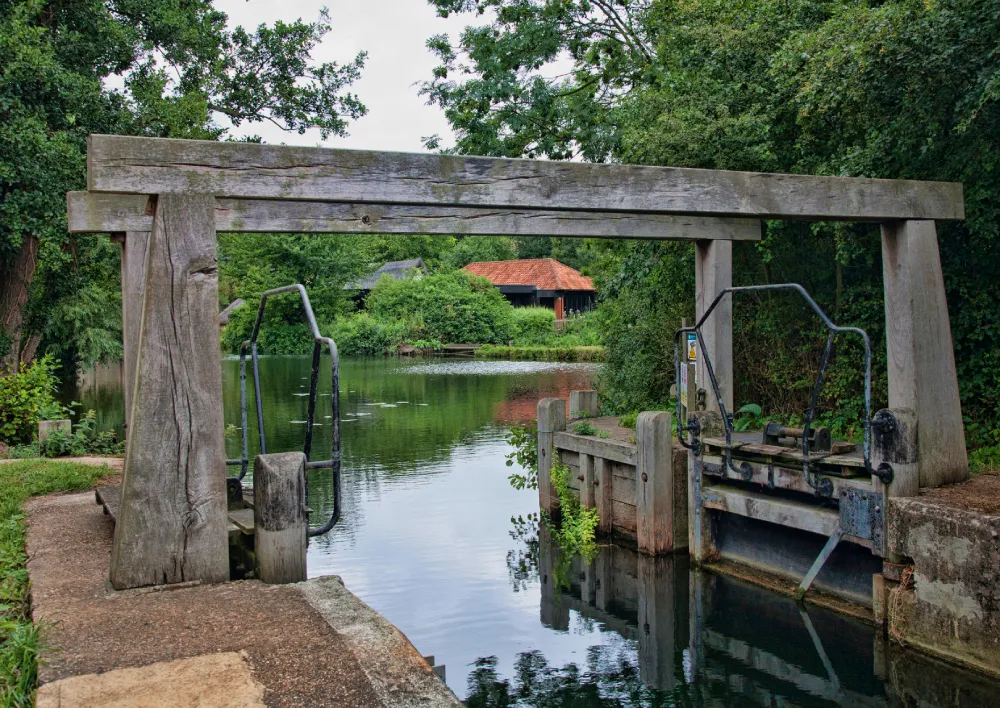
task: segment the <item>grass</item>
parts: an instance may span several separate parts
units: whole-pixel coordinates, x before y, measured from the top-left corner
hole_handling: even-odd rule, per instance
[[[599,346],[497,346],[487,344],[478,349],[475,354],[476,358],[489,359],[529,360],[542,361],[583,361],[588,362],[604,360],[604,348]]]
[[[41,646],[41,630],[31,621],[29,601],[29,583],[25,548],[26,528],[23,504],[29,497],[56,492],[88,489],[110,472],[109,468],[43,460],[27,460],[0,464],[0,706],[33,706],[37,679],[38,652]]]

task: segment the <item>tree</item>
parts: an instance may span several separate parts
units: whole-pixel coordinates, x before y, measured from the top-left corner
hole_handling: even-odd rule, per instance
[[[213,8],[209,0],[176,3],[163,0],[15,0],[0,7],[0,363],[13,368],[32,358],[42,343],[57,345],[66,358],[89,361],[114,352],[110,343],[120,339],[120,317],[108,309],[112,284],[93,274],[114,271],[117,256],[91,237],[77,240],[66,233],[64,192],[85,186],[85,139],[90,132],[207,139],[223,139],[231,127],[268,121],[300,134],[314,127],[324,137],[344,134],[348,120],[362,116],[366,109],[346,88],[361,75],[363,52],[345,65],[312,63],[309,54],[330,27],[326,11],[314,22],[278,23],[253,30],[227,29],[227,16]]]
[[[722,169],[960,181],[965,185],[967,220],[940,228],[940,243],[969,443],[1000,445],[1000,359],[1000,294],[992,276],[1000,266],[1000,172],[996,165],[1000,149],[1000,4],[997,0],[757,0],[705,0],[701,2],[545,2],[541,0],[432,0],[441,13],[493,9],[495,21],[464,33],[456,47],[443,37],[432,41],[443,62],[425,89],[443,108],[459,136],[457,151],[516,156],[541,156]],[[767,222],[761,243],[735,245],[734,270],[738,283],[801,282],[840,323],[860,325],[870,332],[876,356],[884,358],[880,249],[876,226]],[[662,335],[608,336],[605,380],[615,399],[628,406],[665,390],[661,363],[624,370],[615,362],[662,361],[672,347],[670,321],[692,310],[693,293],[661,250],[640,244],[613,245],[595,264],[599,281],[615,283],[600,305],[607,331],[624,332],[632,316],[614,292],[649,304],[664,322]],[[804,409],[822,343],[815,325],[791,299],[763,296],[736,304],[734,341],[737,399],[761,402],[769,412],[797,413]],[[861,386],[852,345],[840,343],[822,403],[856,420]],[[566,77],[546,80],[547,66],[567,55],[574,66]],[[885,402],[885,377],[875,380],[876,404]],[[665,291],[686,299],[682,308],[661,295]],[[877,358],[872,371],[884,374],[884,361]]]

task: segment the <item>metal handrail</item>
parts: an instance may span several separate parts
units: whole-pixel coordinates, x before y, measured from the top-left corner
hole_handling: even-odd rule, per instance
[[[800,284],[782,284],[746,286],[725,288],[716,297],[693,327],[682,327],[675,331],[674,359],[676,380],[680,380],[680,352],[679,345],[681,334],[695,333],[703,357],[707,373],[723,420],[726,446],[725,453],[725,466],[746,480],[752,477],[752,468],[744,461],[738,469],[732,459],[732,442],[733,420],[726,408],[702,333],[702,327],[712,312],[727,294],[771,290],[792,290],[800,294],[821,319],[829,333],[816,379],[814,383],[802,436],[803,473],[809,486],[820,496],[831,496],[832,484],[829,479],[823,478],[817,481],[810,467],[808,447],[808,440],[825,372],[829,362],[835,335],[839,333],[850,333],[859,335],[862,339],[865,351],[864,408],[863,428],[864,432],[863,455],[866,472],[870,475],[878,473],[872,471],[870,455],[871,421],[871,349],[869,337],[864,330],[854,327],[842,327],[834,324],[805,289]],[[698,441],[699,427],[696,419],[681,425],[681,403],[679,395],[676,407],[677,433],[681,445],[698,453]],[[685,440],[684,432],[692,432],[693,444]]]
[[[309,529],[308,534],[311,538],[329,532],[341,517],[341,460],[339,398],[339,357],[337,347],[333,340],[320,334],[308,295],[303,285],[295,284],[266,291],[262,295],[251,337],[241,344],[240,357],[241,427],[242,434],[241,447],[242,458],[236,460],[227,460],[227,466],[240,465],[239,480],[243,480],[249,470],[246,380],[246,356],[249,349],[252,364],[257,420],[261,455],[267,452],[260,383],[257,341],[268,297],[294,292],[299,294],[303,308],[314,342],[309,400],[304,447],[303,451],[306,458],[306,470],[319,469],[331,469],[334,500],[334,509],[326,523]],[[321,353],[324,346],[328,349],[331,359],[331,397],[332,447],[330,460],[310,461],[312,445],[312,431],[315,414]],[[308,495],[308,481],[305,489]]]

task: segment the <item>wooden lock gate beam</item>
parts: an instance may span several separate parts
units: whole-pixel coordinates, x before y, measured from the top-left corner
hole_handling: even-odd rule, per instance
[[[88,192],[68,194],[69,226],[73,232],[128,232],[123,290],[126,338],[139,337],[126,347],[129,442],[123,483],[122,510],[112,558],[112,582],[117,588],[191,580],[214,581],[227,577],[220,354],[217,333],[216,231],[573,236],[607,238],[688,239],[697,242],[697,300],[703,307],[732,282],[731,241],[760,239],[760,219],[836,220],[886,223],[884,245],[894,255],[891,285],[887,269],[887,319],[918,324],[889,330],[890,358],[898,365],[890,378],[890,397],[901,395],[921,412],[937,406],[935,421],[961,421],[934,221],[965,218],[961,184],[869,179],[361,151],[97,135],[88,138]],[[716,310],[706,332],[728,405],[732,397],[731,311]],[[928,449],[957,450],[954,424],[943,433],[926,433]],[[949,337],[928,343],[922,335],[947,331]],[[909,290],[913,281],[929,289],[914,296]],[[938,319],[929,329],[919,323],[931,315]],[[927,386],[929,375],[938,377],[937,386]],[[919,354],[906,366],[907,352]]]

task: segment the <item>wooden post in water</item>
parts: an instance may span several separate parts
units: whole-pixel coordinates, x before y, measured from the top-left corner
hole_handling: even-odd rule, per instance
[[[576,391],[571,391],[569,395],[569,414],[571,420],[583,417],[597,417],[599,410],[599,399],[597,390],[580,390]]]
[[[306,503],[305,455],[300,452],[257,455],[254,470],[255,554],[258,579],[267,584],[279,584],[299,582],[307,579],[306,559],[308,539],[308,518]]]
[[[551,514],[558,508],[558,500],[551,490],[550,473],[554,461],[555,452],[553,442],[553,434],[566,429],[566,419],[565,400],[556,398],[546,398],[539,401],[538,405],[537,430],[538,439],[537,450],[537,481],[540,509]]]
[[[684,496],[675,494],[670,413],[662,412],[641,412],[637,419],[638,464],[636,470],[636,516],[638,549],[652,555],[674,551],[675,540],[687,534],[686,513],[679,507],[687,504]]]
[[[911,409],[917,416],[917,460],[920,487],[933,487],[968,480],[969,470],[949,317],[934,221],[908,220],[882,224],[882,245],[885,298],[889,402],[890,409]]]
[[[129,441],[124,468],[120,509],[116,524],[110,567],[111,582],[116,589],[191,581],[220,582],[229,578],[220,344],[218,336],[218,302],[214,196],[166,195],[158,197],[145,265],[145,276],[129,430]]]

